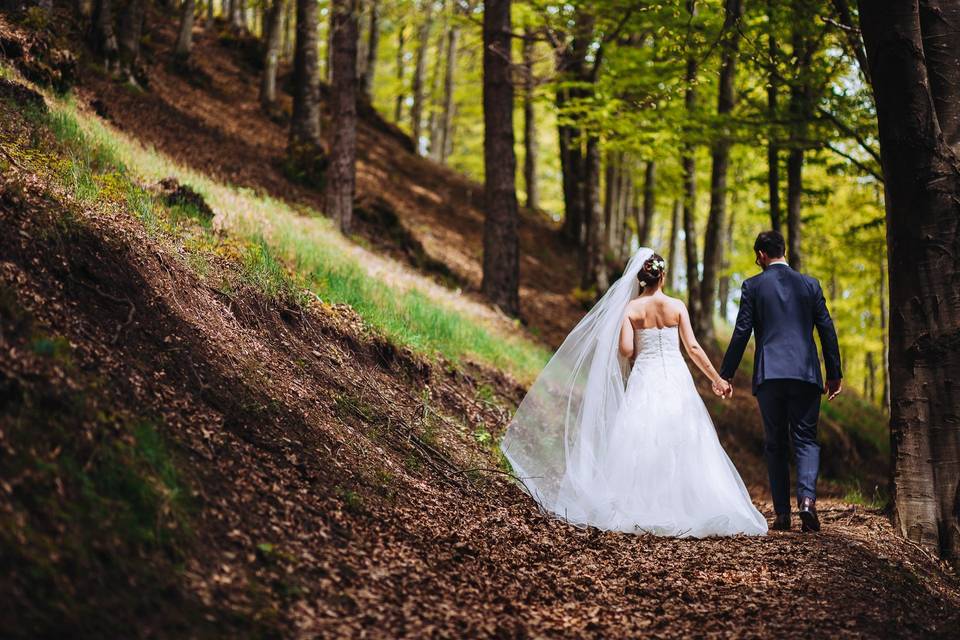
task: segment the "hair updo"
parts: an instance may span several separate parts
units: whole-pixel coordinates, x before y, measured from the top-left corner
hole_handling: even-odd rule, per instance
[[[648,286],[658,284],[663,277],[666,264],[664,258],[658,254],[655,253],[645,261],[637,275],[641,293]]]

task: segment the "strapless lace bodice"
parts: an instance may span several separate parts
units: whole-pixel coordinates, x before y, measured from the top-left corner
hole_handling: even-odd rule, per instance
[[[682,358],[679,346],[679,334],[677,326],[659,328],[643,328],[634,330],[635,360],[643,360],[667,358],[671,359]]]

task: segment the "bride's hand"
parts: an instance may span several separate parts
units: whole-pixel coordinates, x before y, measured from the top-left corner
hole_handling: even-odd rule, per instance
[[[732,385],[727,381],[721,378],[719,378],[712,383],[712,390],[718,397],[725,398],[732,396]]]

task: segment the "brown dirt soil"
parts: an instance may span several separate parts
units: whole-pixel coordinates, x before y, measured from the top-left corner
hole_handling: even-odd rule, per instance
[[[201,635],[184,629],[177,613],[186,601],[204,607],[209,636],[350,637],[678,637],[693,636],[954,637],[960,621],[960,583],[947,569],[896,535],[884,515],[830,499],[822,501],[822,534],[776,533],[760,538],[678,540],[577,529],[541,514],[515,484],[498,472],[468,471],[493,466],[488,449],[473,437],[480,429],[499,436],[523,391],[496,371],[425,361],[372,335],[350,309],[316,304],[304,308],[240,287],[228,296],[191,272],[175,240],[151,237],[120,205],[82,206],[44,178],[41,166],[8,169],[0,186],[0,286],[38,331],[64,337],[70,345],[70,368],[29,355],[32,334],[10,314],[0,318],[0,409],[16,389],[89,388],[114,412],[155,416],[199,502],[190,522],[194,537],[174,585],[146,609],[115,609],[132,622],[128,635],[169,637]],[[162,131],[184,131],[181,112],[151,92],[125,104],[124,90],[102,81],[114,123],[159,119],[143,137],[162,148]],[[3,563],[4,635],[36,636],[23,622],[37,605],[18,570]],[[762,484],[754,441],[732,432],[747,398],[718,417],[718,431],[757,497]],[[257,147],[193,116],[202,136],[180,151],[227,163],[246,146],[249,160]],[[5,523],[36,519],[23,492],[31,478],[7,477],[0,466],[0,513]],[[439,185],[428,191],[413,184],[397,186],[403,198],[441,198]],[[15,112],[1,112],[4,140],[26,126]],[[243,161],[218,174],[238,180],[253,169]],[[239,268],[225,258],[213,267],[227,278]],[[253,117],[243,101],[227,102],[240,118]],[[460,233],[476,235],[477,222],[465,216]],[[135,592],[141,587],[121,581],[104,588]],[[496,390],[493,402],[481,400],[480,384]],[[268,157],[280,149],[277,139],[260,150]],[[467,183],[453,178],[452,194]],[[21,427],[4,421],[3,432]],[[443,260],[459,269],[451,253]],[[769,517],[769,503],[756,501]]]

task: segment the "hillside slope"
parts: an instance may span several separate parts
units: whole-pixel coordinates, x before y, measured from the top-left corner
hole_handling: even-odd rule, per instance
[[[37,95],[17,78],[0,83],[0,391],[0,590],[7,605],[0,613],[0,626],[9,637],[153,637],[474,636],[774,635],[949,637],[960,623],[960,589],[955,576],[894,535],[881,513],[827,499],[822,535],[774,534],[762,539],[668,540],[577,529],[543,516],[502,470],[491,448],[524,390],[508,376],[480,363],[423,356],[392,343],[350,309],[305,296],[290,269],[265,245],[216,226],[202,211],[165,199],[155,183],[91,142],[82,131],[96,119],[90,111]],[[715,413],[726,444],[756,490],[760,466],[736,404]],[[16,27],[1,24],[4,38],[23,34]]]

